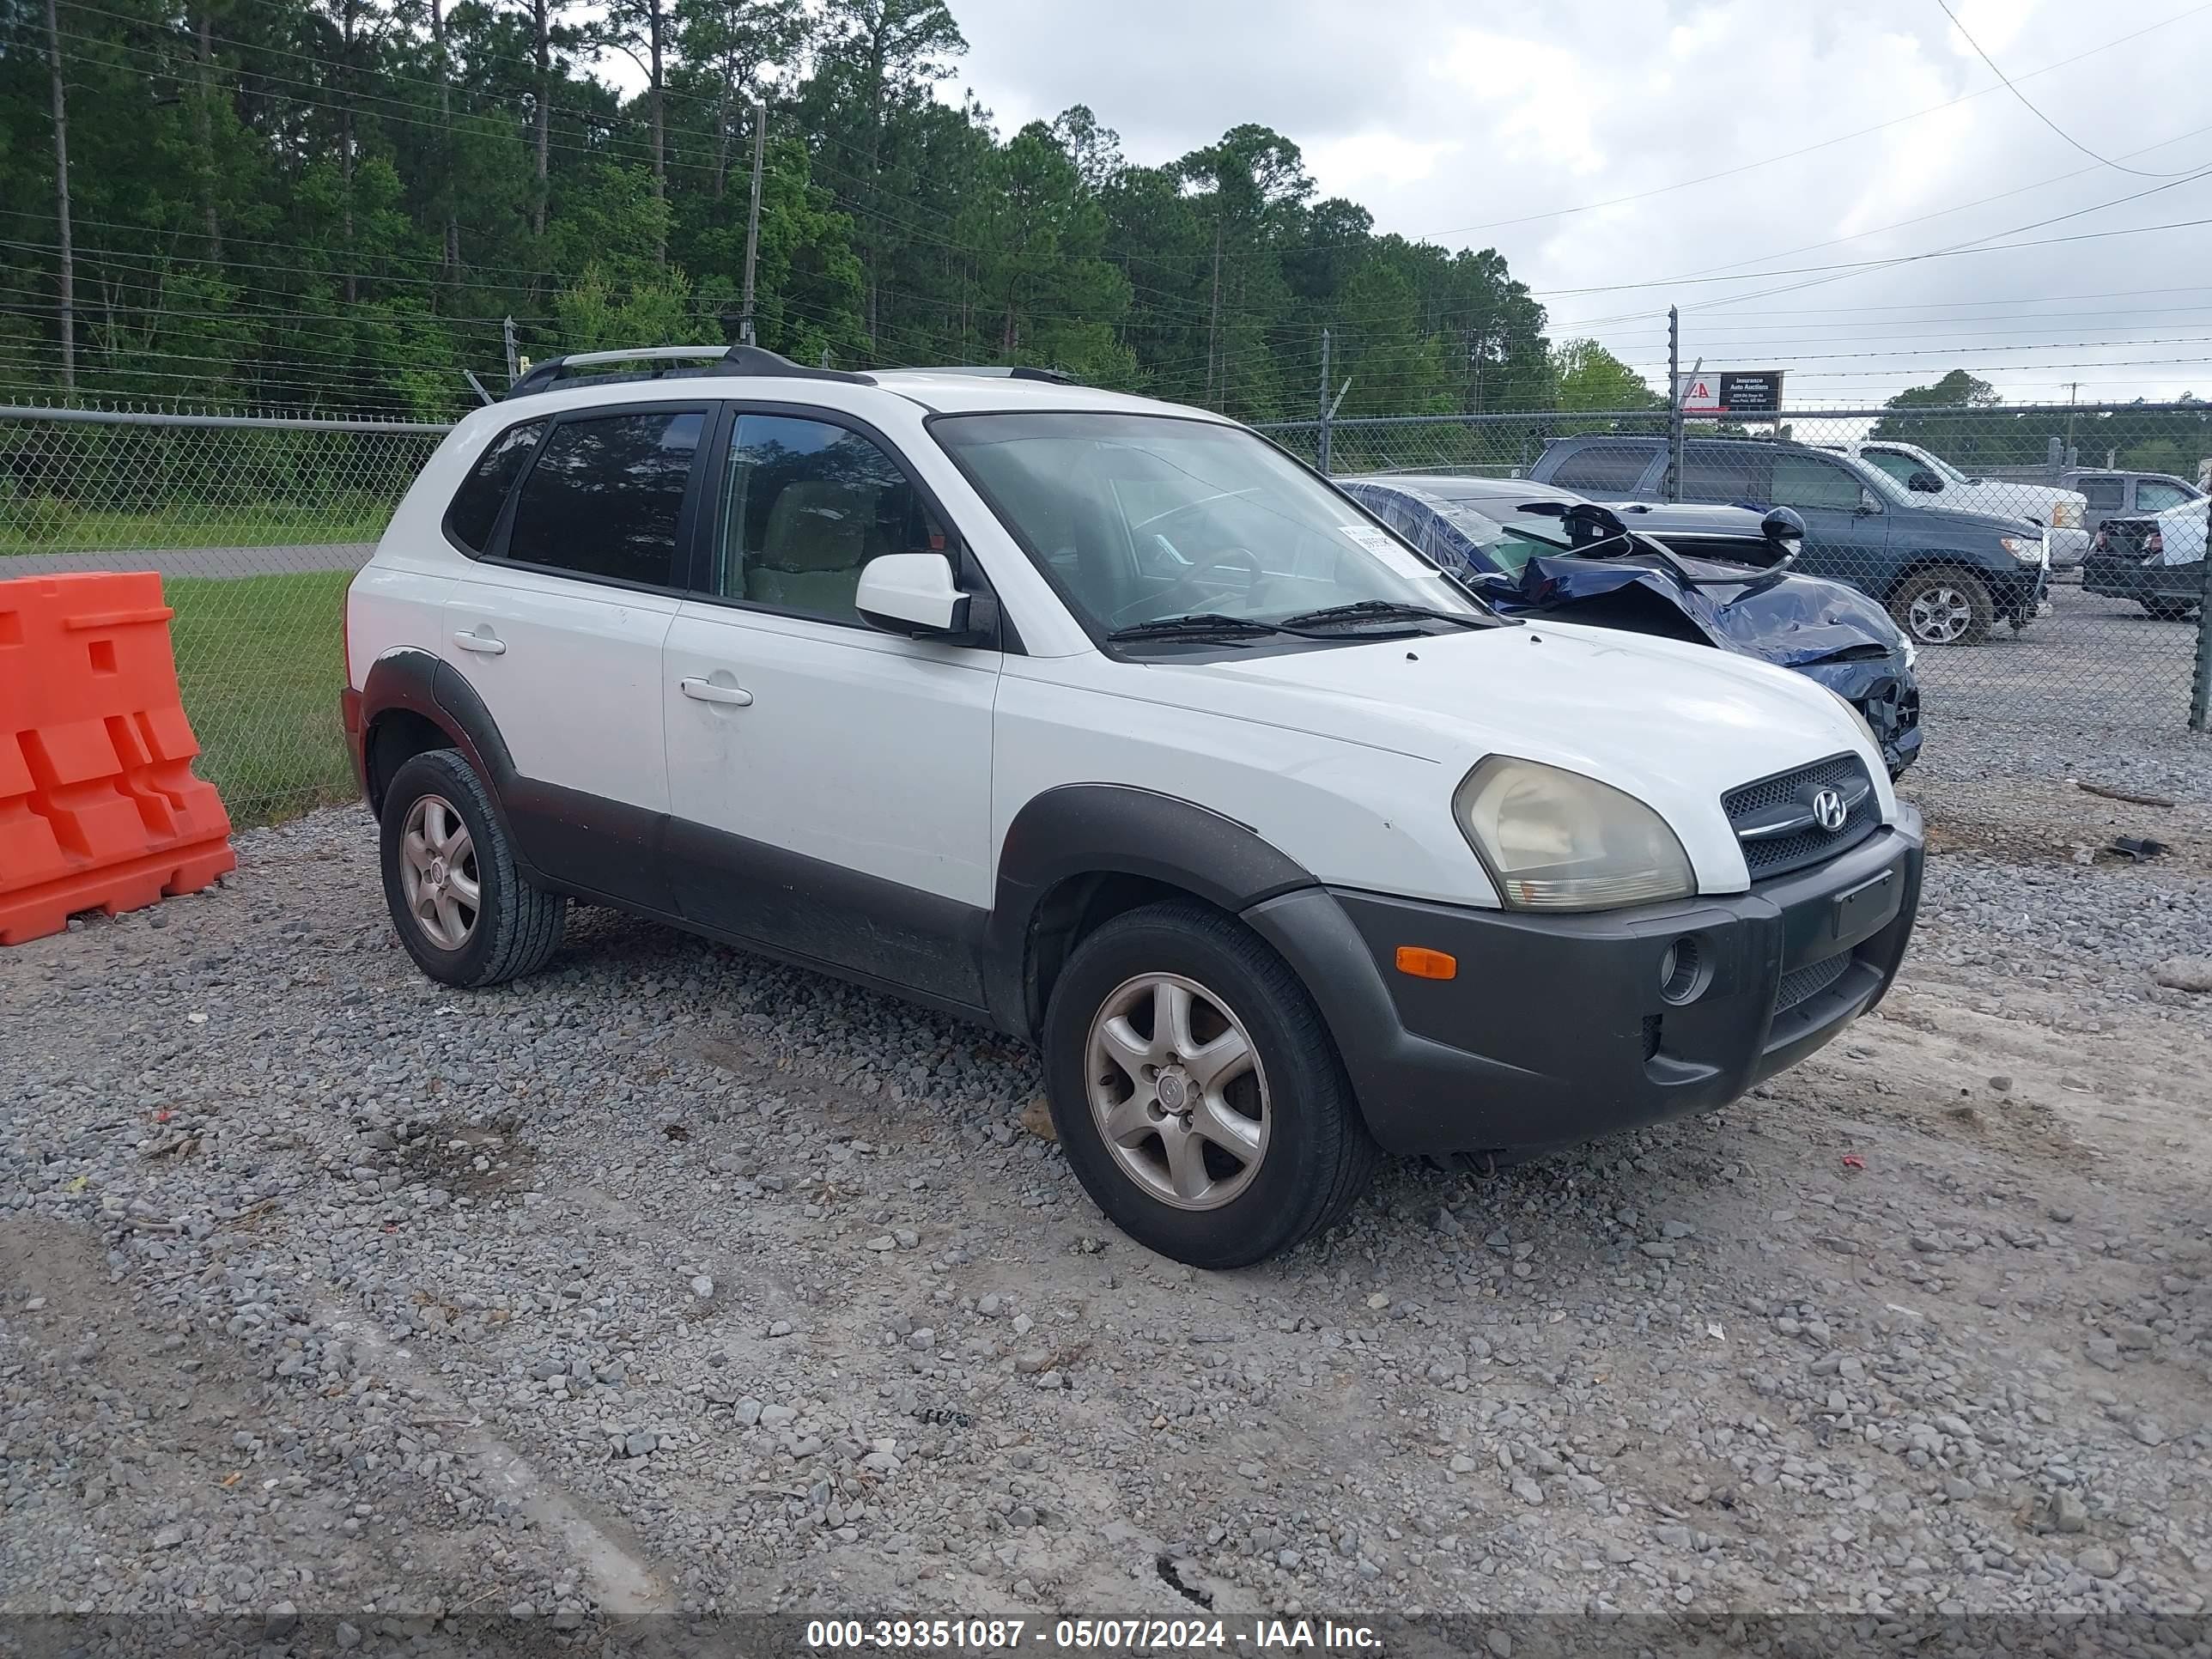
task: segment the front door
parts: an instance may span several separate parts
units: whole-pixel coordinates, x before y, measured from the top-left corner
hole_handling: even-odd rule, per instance
[[[446,605],[441,651],[484,702],[504,742],[516,775],[501,793],[525,859],[553,878],[615,897],[665,908],[656,845],[669,790],[661,733],[660,652],[680,603],[676,575],[695,466],[709,416],[703,409],[633,405],[621,411],[580,411],[553,421],[487,546],[453,588]]]
[[[1840,463],[1820,455],[1784,451],[1773,455],[1770,504],[1794,508],[1806,522],[1807,533],[1796,571],[1850,583],[1880,598],[1887,592],[1891,568],[1887,543],[1889,517],[1877,492],[1855,472]]]
[[[1001,664],[997,649],[914,641],[876,630],[860,620],[854,602],[862,566],[884,552],[957,551],[917,486],[872,438],[830,415],[740,413],[715,492],[708,557],[665,639],[661,672],[670,790],[669,870],[684,915],[789,953],[968,1006],[983,1004],[975,948],[992,901],[989,823],[993,711]]]

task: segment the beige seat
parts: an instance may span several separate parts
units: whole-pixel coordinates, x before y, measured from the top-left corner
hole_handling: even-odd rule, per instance
[[[746,599],[820,616],[849,618],[857,615],[854,601],[861,568],[867,562],[874,540],[878,486],[809,479],[789,483],[779,493],[769,515],[762,549],[747,557],[744,576]]]

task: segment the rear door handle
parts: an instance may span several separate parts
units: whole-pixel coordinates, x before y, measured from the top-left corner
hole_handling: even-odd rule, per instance
[[[701,678],[684,678],[679,682],[680,689],[686,696],[700,702],[732,706],[750,706],[754,700],[749,691],[734,686],[724,685]]]
[[[463,630],[454,633],[454,642],[460,649],[490,655],[503,654],[507,648],[506,643],[489,633],[481,633]]]

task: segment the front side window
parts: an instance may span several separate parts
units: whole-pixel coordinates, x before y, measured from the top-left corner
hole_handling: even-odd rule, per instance
[[[2136,489],[2136,505],[2139,511],[2152,513],[2162,512],[2197,499],[2194,495],[2177,484],[2166,481],[2145,479],[2138,482]]]
[[[722,597],[791,611],[824,620],[860,624],[854,601],[862,569],[870,560],[886,553],[947,550],[946,535],[903,473],[872,441],[849,428],[830,422],[793,416],[746,414],[738,421],[725,486],[715,572],[716,592]]]
[[[1935,470],[1916,458],[1894,450],[1870,449],[1863,452],[1862,459],[1902,485],[1908,485],[1914,474]],[[1777,482],[1780,483],[1780,472],[1778,469]]]
[[[520,489],[504,555],[511,560],[570,574],[660,586],[673,586],[680,512],[706,418],[699,410],[653,411],[568,419],[555,425]]]
[[[1275,625],[1332,607],[1380,602],[1474,617],[1486,616],[1419,555],[1273,446],[1243,428],[1189,419],[1111,412],[943,416],[931,424],[934,434],[1095,636],[1171,617],[1205,616]]]
[[[1774,459],[1771,504],[1802,508],[1855,510],[1860,506],[1863,486],[1859,479],[1841,466],[1808,456],[1778,453]]]
[[[520,424],[501,434],[489,446],[455,495],[447,519],[448,532],[471,552],[482,553],[489,544],[506,498],[532,455],[545,427],[542,421]]]

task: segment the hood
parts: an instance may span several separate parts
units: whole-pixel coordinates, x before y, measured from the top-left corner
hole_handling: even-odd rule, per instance
[[[1856,589],[1820,579],[1789,574],[1761,583],[1753,575],[1718,586],[1686,584],[1665,567],[1630,561],[1540,557],[1530,560],[1516,578],[1480,578],[1474,585],[1508,614],[1551,609],[1634,586],[1658,596],[1680,611],[1711,642],[1790,669],[1855,657],[1902,663],[1904,639],[1880,604]],[[1683,557],[1684,566],[1698,577],[1741,576],[1740,567]]]
[[[1705,892],[1735,890],[1744,884],[1741,860],[1719,804],[1723,793],[1741,784],[1844,752],[1860,754],[1873,777],[1886,820],[1896,811],[1884,766],[1844,705],[1812,681],[1753,659],[1686,642],[1545,621],[1441,635],[1156,666],[1169,699],[1180,705],[1410,754],[1439,763],[1439,795],[1446,798],[1468,769],[1490,753],[1511,755],[1583,773],[1638,797],[1676,826]]]
[[[2023,527],[2039,532],[2044,526],[2039,521],[2020,516],[1940,506],[1931,500],[1915,497],[1905,505],[1934,514],[1947,524],[1984,529],[1993,534],[2016,537],[2021,536]],[[1893,511],[1898,505],[1892,497]]]

